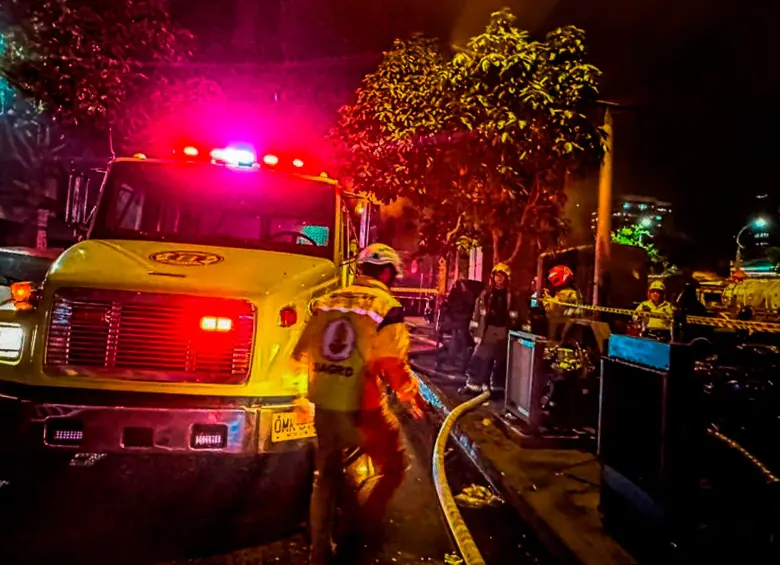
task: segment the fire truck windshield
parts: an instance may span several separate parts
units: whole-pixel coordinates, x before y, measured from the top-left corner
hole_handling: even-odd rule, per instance
[[[242,170],[208,164],[160,163],[162,162],[117,162],[110,168],[98,209],[91,237],[106,239],[135,239],[269,250],[332,258],[336,207],[336,194],[333,185],[263,170]]]

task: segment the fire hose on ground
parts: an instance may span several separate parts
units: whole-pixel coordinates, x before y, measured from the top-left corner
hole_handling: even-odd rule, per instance
[[[452,430],[459,418],[466,413],[478,407],[488,401],[490,397],[490,392],[484,392],[478,396],[454,408],[444,421],[437,437],[434,448],[432,465],[433,479],[440,505],[442,509],[451,532],[466,565],[485,565],[485,561],[467,527],[458,508],[447,480],[445,468],[445,460],[446,446]]]
[[[768,485],[773,485],[780,484],[780,478],[773,474],[770,469],[755,456],[736,441],[720,432],[715,425],[711,425],[707,431],[708,434],[723,443],[728,447],[736,451],[758,471]]]

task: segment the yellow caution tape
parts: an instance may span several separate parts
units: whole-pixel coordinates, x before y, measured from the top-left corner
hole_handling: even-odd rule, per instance
[[[780,323],[736,320],[724,318],[716,318],[696,316],[688,316],[686,319],[687,323],[712,327],[747,330],[756,332],[773,333],[780,333]],[[551,298],[545,298],[543,302],[577,310],[615,314],[636,317],[645,317],[672,320],[672,315],[638,311],[620,308],[574,304],[557,301]]]
[[[438,294],[438,289],[432,288],[423,288],[401,287],[394,287],[390,289],[393,293],[397,293],[424,294]]]

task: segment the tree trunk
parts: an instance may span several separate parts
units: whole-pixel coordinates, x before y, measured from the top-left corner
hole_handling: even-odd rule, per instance
[[[501,262],[500,255],[500,234],[499,230],[494,228],[491,232],[492,237],[493,257],[493,266]]]
[[[515,245],[510,255],[505,262],[510,265],[514,263],[520,255],[524,241],[524,229],[527,223],[529,212],[536,207],[540,196],[541,190],[540,184],[538,178],[533,181],[533,187],[527,203],[523,210],[523,212],[518,227],[518,232],[516,238]]]
[[[510,265],[514,263],[517,259],[520,254],[524,240],[524,235],[522,231],[517,234],[515,245],[510,256],[505,262]],[[522,230],[522,222],[521,224],[521,228]]]

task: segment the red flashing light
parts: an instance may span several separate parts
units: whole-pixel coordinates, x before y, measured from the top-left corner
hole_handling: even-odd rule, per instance
[[[274,166],[278,164],[279,163],[279,159],[277,156],[270,154],[263,156],[263,163],[267,165]]]
[[[233,321],[229,318],[206,316],[200,319],[200,327],[203,331],[210,332],[222,332],[222,333],[231,331],[233,327]]]
[[[190,146],[186,146],[183,150],[184,155],[192,157],[196,157],[199,155],[199,151],[196,147]]]
[[[304,166],[304,162],[300,159],[294,159],[292,163],[293,163],[294,166],[298,168],[302,168]]]
[[[284,328],[287,328],[293,326],[297,323],[298,319],[297,311],[293,306],[288,306],[281,309],[279,313],[279,325]]]

